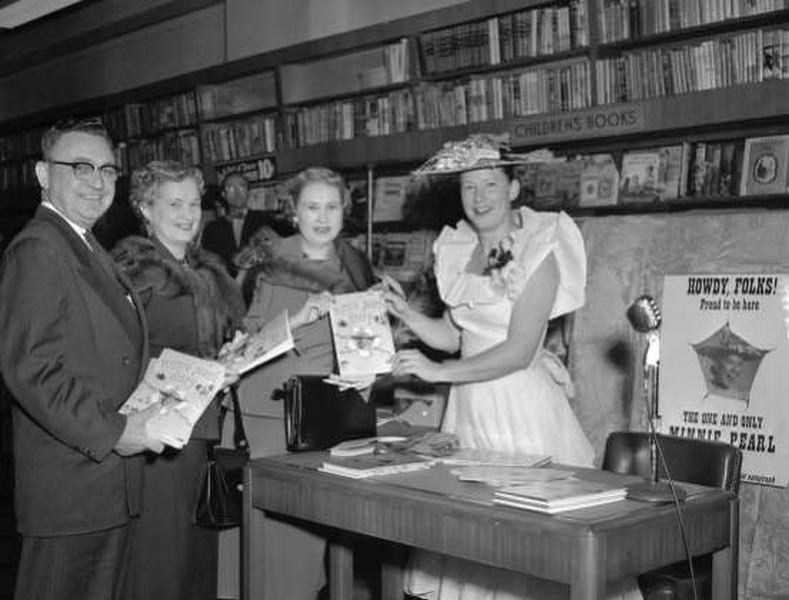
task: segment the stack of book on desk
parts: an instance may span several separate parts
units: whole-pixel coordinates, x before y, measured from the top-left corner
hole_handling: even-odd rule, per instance
[[[332,456],[317,470],[355,479],[414,471],[428,468],[433,464],[432,460],[417,455],[395,452],[387,452],[353,456]]]
[[[550,514],[600,505],[625,499],[627,491],[625,487],[618,487],[605,483],[589,481],[573,478],[541,482],[536,481],[498,489],[493,493],[493,503]]]

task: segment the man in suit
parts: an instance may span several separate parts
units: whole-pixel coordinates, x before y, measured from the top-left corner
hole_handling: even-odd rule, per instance
[[[265,225],[272,225],[272,221],[261,211],[248,210],[249,182],[241,173],[231,173],[224,178],[221,184],[221,194],[228,206],[228,212],[207,224],[202,236],[202,244],[204,248],[218,254],[223,260],[230,274],[235,277],[239,271],[232,261],[233,256],[245,245],[249,242],[250,237],[261,227]]]
[[[70,121],[55,124],[42,136],[42,158],[35,167],[43,199],[34,217],[7,247],[0,270],[0,371],[15,400],[13,407],[13,448],[15,467],[15,507],[22,545],[15,595],[16,600],[114,600],[122,598],[125,556],[132,519],[140,509],[142,451],[162,452],[162,444],[148,433],[150,422],[159,411],[159,406],[126,417],[116,412],[137,386],[147,363],[147,337],[142,308],[128,281],[115,271],[110,257],[96,242],[89,229],[111,204],[118,175],[110,140],[100,121]]]

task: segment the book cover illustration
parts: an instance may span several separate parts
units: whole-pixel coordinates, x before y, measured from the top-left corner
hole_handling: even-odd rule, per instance
[[[640,151],[625,152],[622,158],[619,199],[620,203],[638,203],[653,202],[659,198],[658,188],[661,158],[660,151],[656,150]]]
[[[242,375],[288,351],[294,347],[294,343],[286,310],[282,312],[265,324],[255,333],[247,333],[237,332],[233,340],[225,345],[220,351],[218,361],[228,369]]]
[[[375,290],[369,291],[334,295],[330,308],[330,321],[339,373],[343,377],[358,377],[390,372],[393,358],[395,353],[391,329],[382,293]]]
[[[591,207],[615,205],[618,199],[619,183],[619,174],[614,160],[611,154],[597,154],[586,157],[580,177],[580,194],[578,203],[579,207]]]
[[[225,378],[226,369],[223,365],[214,361],[206,360],[166,348],[159,357],[150,361],[143,379],[131,396],[118,411],[123,414],[128,414],[142,410],[160,401],[162,405],[161,413],[150,421],[151,431],[163,442],[178,448],[182,447],[188,441],[195,424],[219,391]]]
[[[740,194],[745,195],[778,194],[787,192],[789,181],[787,175],[787,164],[789,160],[789,135],[746,139],[745,143],[742,166]]]
[[[685,143],[662,147],[659,151],[660,160],[659,165],[657,191],[658,196],[661,201],[675,200],[687,195],[687,184],[689,175],[690,155],[691,148],[689,143]]]

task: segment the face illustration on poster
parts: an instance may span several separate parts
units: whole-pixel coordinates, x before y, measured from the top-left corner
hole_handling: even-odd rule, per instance
[[[729,398],[743,402],[742,409],[748,409],[752,387],[763,357],[770,351],[758,348],[733,332],[727,323],[706,339],[692,346],[696,352],[707,389],[707,395]]]

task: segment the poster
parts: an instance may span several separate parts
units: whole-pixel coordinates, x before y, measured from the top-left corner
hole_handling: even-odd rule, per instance
[[[666,275],[663,291],[659,389],[660,430],[671,435],[724,441],[739,447],[743,451],[742,482],[786,487],[789,476],[788,410],[789,382],[789,274],[733,275]]]

